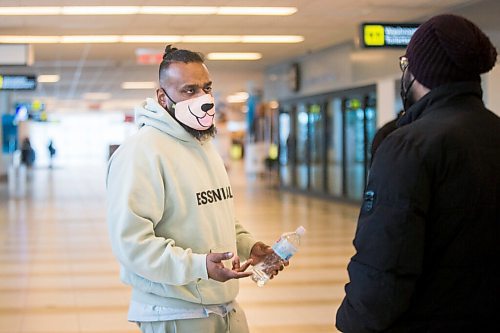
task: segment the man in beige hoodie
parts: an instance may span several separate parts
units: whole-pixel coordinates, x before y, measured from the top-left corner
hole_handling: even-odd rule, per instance
[[[127,139],[113,155],[109,163],[107,182],[108,204],[108,225],[113,251],[121,265],[121,280],[133,287],[128,319],[138,324],[142,332],[212,333],[227,332],[235,333],[248,332],[245,314],[235,301],[239,289],[237,279],[250,276],[252,272],[245,272],[249,265],[257,263],[273,250],[268,246],[255,240],[235,219],[232,190],[224,165],[211,140],[215,133],[214,118],[215,110],[209,73],[200,54],[168,46],[159,69],[159,88],[155,99],[148,99],[136,109],[136,121],[140,128],[136,134]],[[240,258],[247,262],[240,265]],[[276,267],[276,275],[280,267]]]

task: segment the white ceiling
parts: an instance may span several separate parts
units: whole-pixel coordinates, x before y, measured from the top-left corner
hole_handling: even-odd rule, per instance
[[[365,21],[394,22],[419,21],[430,16],[468,5],[483,2],[476,0],[372,0],[275,0],[271,2],[263,0],[206,0],[202,1],[182,0],[159,1],[155,0],[138,0],[124,1],[110,0],[90,1],[18,0],[0,1],[0,6],[55,6],[98,5],[102,6],[129,5],[152,6],[156,5],[247,6],[295,6],[299,11],[291,16],[278,17],[264,16],[175,16],[153,15],[109,16],[0,16],[0,35],[199,35],[302,35],[306,40],[296,44],[179,44],[174,46],[202,52],[260,52],[263,56],[259,61],[206,61],[214,80],[214,87],[220,96],[243,90],[249,80],[259,81],[266,66],[333,45],[354,39],[357,35],[359,24]],[[53,100],[68,100],[74,105],[84,92],[110,92],[115,103],[114,108],[127,108],[129,101],[151,96],[152,92],[143,90],[122,90],[120,84],[124,81],[151,81],[157,79],[157,65],[136,65],[135,48],[151,48],[160,51],[165,47],[161,44],[34,44],[35,62],[31,68],[0,68],[0,73],[13,73],[60,74],[61,80],[57,83],[41,83],[35,93],[15,94],[19,97],[45,97]]]

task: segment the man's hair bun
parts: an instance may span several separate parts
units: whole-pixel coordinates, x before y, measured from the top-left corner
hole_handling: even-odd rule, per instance
[[[204,63],[204,58],[202,54],[197,52],[189,51],[190,50],[180,49],[176,48],[171,45],[167,45],[164,52],[162,61],[159,68],[159,80],[162,81],[162,78],[166,70],[170,65],[172,63],[178,62],[185,63]]]
[[[173,45],[167,45],[164,52],[163,57],[164,61],[165,60],[169,58],[170,58],[173,53],[178,50],[177,48],[173,47],[171,46]]]

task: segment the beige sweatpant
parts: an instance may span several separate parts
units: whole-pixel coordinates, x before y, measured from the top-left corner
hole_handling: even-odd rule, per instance
[[[248,325],[244,311],[236,304],[233,310],[228,313],[226,317],[211,313],[208,318],[190,319],[166,321],[146,322],[139,322],[137,323],[140,328],[142,333],[249,333]]]

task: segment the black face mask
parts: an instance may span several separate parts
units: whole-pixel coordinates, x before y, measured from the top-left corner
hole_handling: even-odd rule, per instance
[[[416,101],[412,93],[411,92],[411,88],[414,82],[415,82],[415,78],[411,76],[407,70],[405,70],[402,75],[401,82],[400,94],[402,99],[403,104],[403,108],[406,112],[414,103],[415,105]]]

